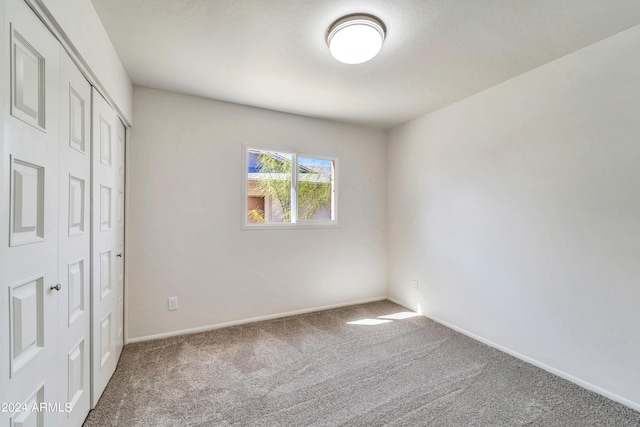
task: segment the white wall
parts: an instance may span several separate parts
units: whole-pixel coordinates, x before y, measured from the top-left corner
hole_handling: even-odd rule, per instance
[[[36,5],[54,18],[58,25],[77,50],[93,75],[94,81],[90,82],[96,86],[107,99],[118,111],[121,117],[130,124],[132,120],[132,84],[115,50],[107,33],[90,0],[27,0],[27,2]]]
[[[385,296],[387,275],[385,242],[386,136],[382,131],[302,117],[149,89],[135,87],[134,92],[134,115],[137,121],[132,129],[128,165],[129,174],[128,237],[128,335],[130,339],[299,310]],[[242,230],[242,143],[339,157],[339,228],[284,230]],[[167,296],[179,296],[179,310],[167,312]]]
[[[433,317],[532,360],[599,391],[640,409],[640,173],[640,25],[391,131],[388,152],[388,229],[391,296]],[[412,290],[411,279],[419,280],[419,291]]]

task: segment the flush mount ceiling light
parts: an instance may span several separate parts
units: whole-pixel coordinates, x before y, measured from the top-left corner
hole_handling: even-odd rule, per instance
[[[368,61],[377,55],[381,48],[385,37],[386,29],[382,21],[373,16],[364,14],[355,14],[343,17],[332,24],[327,34],[327,41],[331,53],[334,58],[339,61],[348,64],[358,64]]]

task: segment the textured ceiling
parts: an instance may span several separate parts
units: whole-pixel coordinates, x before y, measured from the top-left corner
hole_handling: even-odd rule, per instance
[[[134,84],[298,114],[386,128],[392,127],[466,97],[640,23],[640,0],[280,0],[92,0]],[[387,38],[379,55],[367,63],[356,65],[340,64],[330,56],[324,37],[330,24],[343,15],[362,12],[379,16],[387,26]]]

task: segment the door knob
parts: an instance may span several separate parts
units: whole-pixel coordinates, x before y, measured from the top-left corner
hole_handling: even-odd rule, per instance
[[[119,257],[122,257],[122,253],[119,253],[115,256]]]
[[[61,285],[59,284],[54,285],[56,286],[51,286],[50,288],[51,292],[53,290],[59,291],[61,289]]]

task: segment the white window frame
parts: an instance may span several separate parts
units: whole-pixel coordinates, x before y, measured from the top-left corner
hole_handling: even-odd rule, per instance
[[[261,146],[243,144],[242,159],[242,183],[243,187],[242,196],[242,230],[249,230],[299,229],[322,228],[335,228],[339,227],[338,218],[338,175],[339,171],[338,160],[336,156],[318,154],[307,154],[292,150],[281,148],[268,148]],[[247,218],[248,206],[248,165],[249,158],[248,154],[249,150],[283,153],[292,155],[291,198],[291,222],[287,223],[250,223]],[[298,199],[297,195],[298,181],[298,158],[307,158],[333,161],[333,196],[331,202],[332,220],[310,221],[298,222]]]

